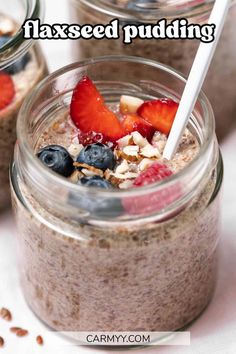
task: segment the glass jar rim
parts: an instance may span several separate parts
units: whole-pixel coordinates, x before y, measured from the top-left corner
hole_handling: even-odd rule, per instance
[[[33,45],[34,41],[33,39],[25,40],[23,37],[23,30],[21,26],[16,33],[0,48],[0,68],[1,70],[5,68],[10,65],[20,57],[27,52],[29,48]],[[45,11],[44,0],[25,0],[25,4],[26,8],[23,24],[26,20],[33,19],[31,20],[38,19],[43,20]]]
[[[117,56],[112,56],[98,57],[93,59],[89,59],[71,64],[56,71],[47,77],[42,81],[33,89],[24,102],[20,110],[17,122],[17,134],[19,150],[22,155],[26,157],[31,166],[39,173],[44,175],[50,182],[55,183],[58,187],[65,188],[75,193],[82,192],[84,193],[89,192],[90,195],[98,195],[109,198],[120,197],[132,197],[144,195],[148,192],[155,192],[164,186],[172,185],[174,182],[179,181],[198,166],[202,159],[210,153],[213,149],[215,138],[215,124],[213,111],[209,101],[203,92],[200,93],[199,100],[206,114],[206,121],[205,125],[206,129],[206,136],[205,141],[202,142],[199,153],[196,158],[189,163],[184,169],[166,179],[150,185],[126,190],[108,190],[93,188],[93,189],[73,183],[51,171],[45,166],[40,161],[35,155],[34,149],[30,146],[29,137],[27,133],[27,115],[33,105],[35,97],[39,95],[44,86],[52,80],[54,80],[62,75],[66,72],[69,72],[82,67],[99,63],[123,61],[124,62],[144,64],[164,71],[174,76],[183,82],[187,80],[177,71],[168,66],[145,58],[128,56]]]
[[[156,22],[158,19],[165,18],[170,20],[179,17],[192,18],[196,17],[200,19],[204,18],[210,13],[213,4],[215,0],[180,0],[182,1],[174,0],[163,0],[160,5],[160,1],[148,1],[150,2],[144,1],[142,4],[142,0],[138,1],[137,0],[129,1],[128,0],[129,6],[128,7],[120,6],[113,4],[108,0],[71,0],[72,2],[77,3],[79,2],[84,5],[98,12],[109,16],[118,18],[122,20],[141,22]],[[130,6],[133,2],[133,8]]]

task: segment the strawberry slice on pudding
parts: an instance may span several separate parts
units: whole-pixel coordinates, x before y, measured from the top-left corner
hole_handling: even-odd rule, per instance
[[[150,124],[158,131],[164,134],[168,135],[172,127],[179,105],[174,101],[170,99],[156,99],[158,100],[148,101],[142,104],[139,108],[137,112],[140,117],[141,117]]]
[[[70,112],[72,120],[76,126],[78,128],[84,133],[94,132],[103,134],[105,136],[111,140],[109,141],[115,141],[124,136],[125,134],[124,130],[120,122],[115,113],[114,113],[106,106],[103,98],[92,81],[85,75],[79,82],[75,88],[73,94],[71,103]]]
[[[144,137],[151,141],[152,138],[155,132],[155,130],[152,125],[147,122],[136,114],[135,113],[131,114],[132,113],[124,115],[122,122],[122,125],[124,129],[126,134],[129,134],[135,131],[137,131]]]

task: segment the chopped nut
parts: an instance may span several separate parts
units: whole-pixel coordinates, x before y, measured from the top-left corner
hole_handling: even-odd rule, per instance
[[[129,165],[127,161],[125,160],[123,160],[121,164],[117,167],[115,172],[119,174],[121,174],[127,172],[129,169]]]
[[[89,165],[81,163],[75,162],[74,165],[75,167],[80,168],[81,168],[81,171],[84,175],[85,173],[83,172],[89,173],[86,171],[89,171],[90,175],[90,176],[97,175],[101,177],[105,176],[104,175],[104,172],[101,170]]]
[[[119,150],[117,151],[116,152],[116,156],[117,160],[122,159],[129,161],[127,162],[132,162],[136,163],[137,161],[141,160],[141,157],[138,153],[137,156],[126,155],[124,152],[125,151],[121,151]]]
[[[86,177],[90,177],[97,176],[98,174],[98,172],[91,170],[86,169],[82,169],[81,171]],[[101,178],[103,175],[102,173],[102,175]]]
[[[2,348],[3,347],[5,342],[4,343],[4,339],[0,336],[0,348]]]
[[[133,179],[137,177],[139,175],[136,173],[127,172],[126,174],[123,174],[115,173],[110,170],[106,170],[104,176],[112,185],[117,186],[123,182],[127,179]]]
[[[138,173],[128,172],[124,174],[115,173],[111,173],[111,176],[117,177],[116,178],[121,180],[130,179],[134,179],[138,177]]]
[[[126,113],[136,113],[138,109],[144,102],[144,101],[136,97],[124,95],[122,95],[120,101],[120,109],[121,113],[125,114]]]
[[[80,171],[76,170],[77,171],[74,171],[72,175],[69,177],[71,178],[69,178],[72,183],[76,183],[80,180],[79,179],[83,177],[83,175]]]
[[[129,180],[127,180],[119,184],[119,188],[122,189],[128,189],[132,187],[133,185],[133,181]]]
[[[145,157],[149,158],[156,157],[161,157],[160,153],[158,149],[159,148],[154,147],[150,144],[146,145],[143,149],[142,147],[140,154]]]
[[[43,345],[44,343],[42,336],[38,335],[40,336],[37,336],[36,340],[39,345]]]
[[[124,177],[127,179],[134,179],[138,177],[138,173],[132,172],[126,172],[128,173],[124,174]]]
[[[164,150],[167,140],[167,137],[163,134],[159,132],[156,132],[154,135],[153,140],[152,138],[152,143],[153,147],[159,148],[158,149],[161,154],[162,154]]]
[[[83,145],[81,144],[71,144],[68,149],[69,154],[73,157],[77,157],[82,150],[83,149]]]
[[[122,184],[122,180],[118,178],[113,174],[112,175],[110,170],[108,173],[108,170],[105,174],[105,176],[106,180],[107,180],[113,185],[118,187],[121,182]]]
[[[128,181],[126,180],[131,180],[136,178],[138,177],[138,173],[130,172],[128,172],[124,174],[114,173],[112,171],[108,171],[108,169],[105,174],[105,178],[111,182],[109,183],[111,183],[116,186],[120,186],[122,183]]]
[[[131,135],[126,135],[126,136],[118,140],[117,142],[120,148],[126,147],[127,146],[131,144],[132,144],[133,140]]]
[[[120,153],[120,157],[121,157],[126,160],[131,162],[135,162],[138,161],[139,157],[139,147],[135,145],[128,145],[130,146],[126,146]]]
[[[142,148],[149,144],[146,138],[145,138],[138,132],[136,131],[131,134],[132,135],[134,144],[137,145]]]
[[[146,169],[154,163],[154,161],[150,159],[146,158],[145,158],[140,162],[139,166],[139,170],[142,171],[146,170]]]
[[[12,316],[11,312],[7,309],[6,308],[2,308],[0,311],[0,317],[3,319],[7,321],[11,321],[12,320]]]
[[[129,145],[131,146],[126,146],[123,150],[124,154],[130,156],[138,157],[139,147],[135,145]]]

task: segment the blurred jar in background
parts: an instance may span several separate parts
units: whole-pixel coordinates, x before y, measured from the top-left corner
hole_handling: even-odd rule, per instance
[[[9,171],[9,165],[13,154],[14,146],[16,139],[16,125],[17,115],[23,101],[34,86],[48,73],[46,63],[41,51],[37,44],[32,48],[33,40],[23,40],[21,26],[26,19],[43,18],[43,10],[41,0],[12,0],[10,1],[1,1],[0,6],[0,158],[0,211],[6,209],[10,204]]]
[[[215,0],[177,0],[135,0],[131,1],[125,0],[70,0],[71,16],[72,23],[87,24],[106,24],[115,18],[119,18],[121,26],[128,24],[154,24],[162,18],[167,18],[168,22],[180,18],[187,18],[190,23],[201,24],[207,23],[214,1]],[[235,121],[236,109],[236,38],[235,34],[236,6],[232,5],[230,9],[223,33],[205,83],[204,89],[213,107],[216,118],[217,126],[217,135],[220,140],[230,132]],[[92,57],[117,54],[139,56],[155,60],[168,65],[178,70],[187,75],[190,69],[199,44],[199,40],[172,40],[168,39],[162,40],[151,39],[147,40],[142,40],[138,38],[134,39],[132,44],[127,45],[123,43],[123,33],[121,33],[120,39],[116,40],[107,39],[101,40],[87,40],[79,39],[76,47],[73,42],[73,52],[75,59],[82,59]]]

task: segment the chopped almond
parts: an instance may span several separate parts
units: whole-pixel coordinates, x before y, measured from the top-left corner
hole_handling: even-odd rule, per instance
[[[137,111],[141,106],[144,102],[144,101],[136,97],[124,95],[122,95],[120,101],[120,112],[123,114],[132,113],[136,113]]]
[[[148,158],[160,157],[161,156],[159,151],[158,148],[153,147],[151,144],[146,145],[143,149],[142,148],[140,154],[145,157]]]

